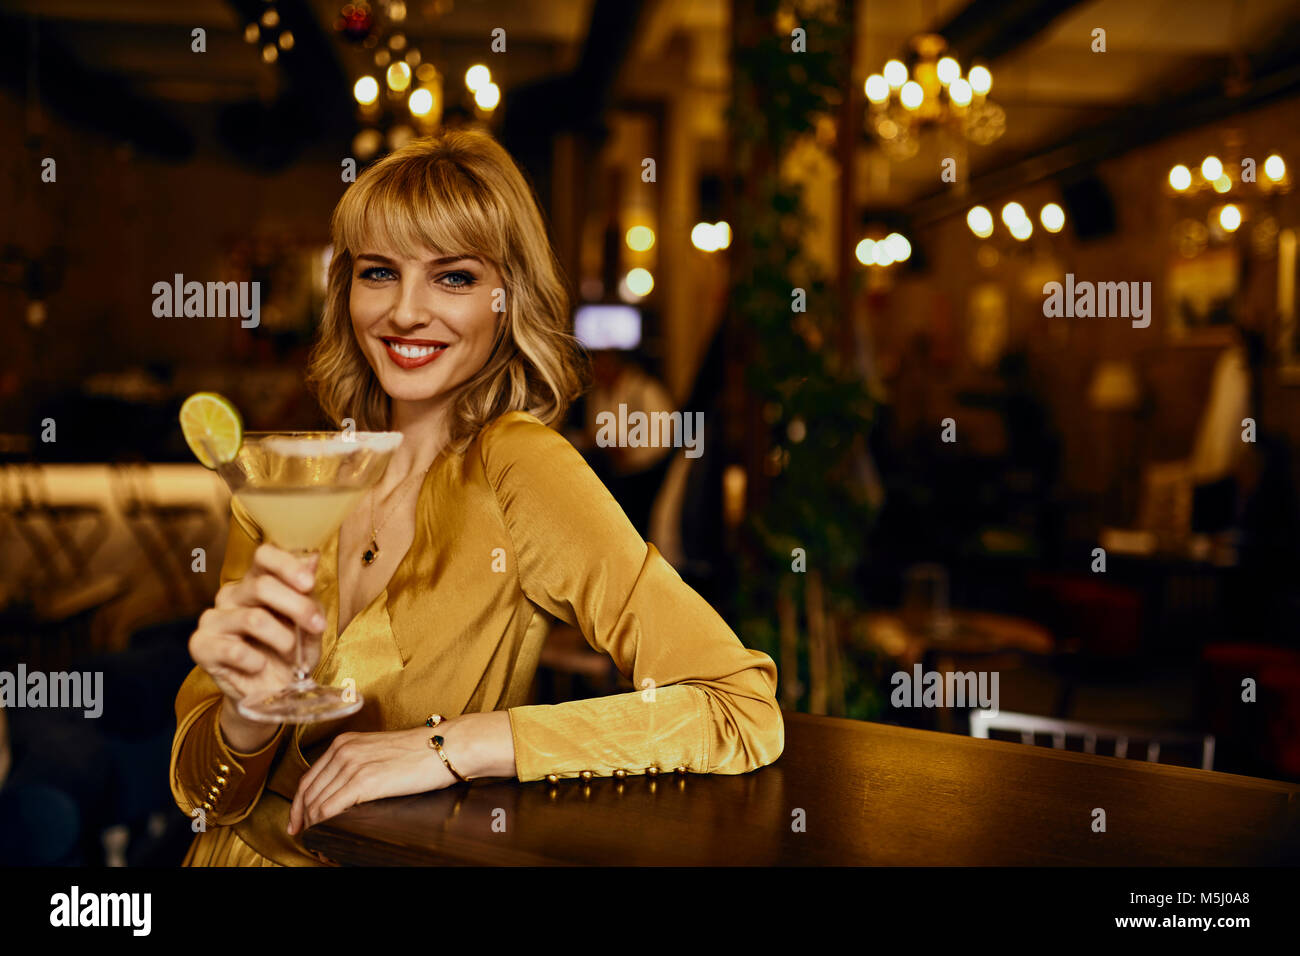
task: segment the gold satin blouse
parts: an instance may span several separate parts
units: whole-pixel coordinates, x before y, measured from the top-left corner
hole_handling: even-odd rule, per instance
[[[319,865],[285,829],[298,780],[338,732],[404,729],[423,725],[428,714],[509,711],[518,779],[528,783],[548,776],[640,774],[650,767],[735,775],[772,763],[783,751],[784,726],[775,697],[777,670],[769,655],[744,647],[724,621],[637,532],[581,456],[563,437],[526,412],[509,412],[488,425],[461,456],[447,451],[435,460],[420,490],[414,541],[384,590],[338,634],[337,536],[321,551],[317,594],[328,615],[315,680],[336,687],[350,677],[366,701],[360,712],[336,722],[285,726],[254,755],[233,752],[218,730],[221,694],[207,673],[196,666],[178,692],[169,781],[176,803],[191,818],[201,806],[206,829],[198,833],[184,862],[188,865]],[[553,705],[525,705],[552,616],[579,628],[592,646],[608,655],[637,691]],[[230,537],[220,577],[223,584],[244,576],[262,534],[233,498]]]

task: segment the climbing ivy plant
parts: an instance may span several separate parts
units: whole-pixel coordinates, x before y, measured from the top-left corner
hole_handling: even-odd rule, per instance
[[[781,178],[781,165],[798,143],[829,129],[849,82],[850,7],[845,0],[790,5],[768,0],[733,3],[736,18],[732,107],[729,112],[733,163],[733,261],[731,299],[738,340],[748,342],[747,385],[761,411],[764,433],[756,438],[768,449],[757,504],[748,516],[738,591],[739,630],[746,644],[768,652],[780,664],[791,662],[791,636],[798,661],[797,676],[781,667],[782,700],[806,711],[814,704],[809,679],[818,668],[811,656],[823,645],[813,637],[822,618],[830,621],[837,662],[828,712],[861,719],[876,717],[881,708],[877,659],[859,638],[862,603],[859,585],[872,509],[866,497],[861,466],[873,408],[870,390],[842,348],[844,316],[835,284],[820,272],[806,250],[817,224],[803,210],[800,184]],[[797,611],[798,626],[782,640],[778,606]]]

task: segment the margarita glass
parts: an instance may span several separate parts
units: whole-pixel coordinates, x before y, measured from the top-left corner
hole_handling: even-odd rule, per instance
[[[205,439],[200,438],[232,493],[263,532],[268,542],[301,558],[317,556],[367,490],[379,480],[403,437],[399,432],[290,431],[286,432],[246,432],[234,458],[221,462]],[[275,723],[308,723],[336,719],[357,712],[364,702],[356,690],[321,686],[311,678],[306,666],[302,631],[295,625],[295,680],[278,692],[248,696],[238,703],[238,712],[250,720]]]

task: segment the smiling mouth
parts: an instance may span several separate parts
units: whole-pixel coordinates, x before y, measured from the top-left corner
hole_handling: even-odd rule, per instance
[[[421,366],[435,359],[449,347],[448,343],[426,340],[416,340],[386,337],[381,340],[385,343],[389,355],[398,366],[409,369]]]

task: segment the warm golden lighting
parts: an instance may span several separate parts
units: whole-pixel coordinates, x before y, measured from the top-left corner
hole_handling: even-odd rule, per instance
[[[400,33],[394,33],[389,40],[389,48],[395,51],[400,51],[406,48],[407,41],[405,35]]]
[[[972,90],[970,85],[967,80],[958,77],[949,85],[949,95],[951,100],[955,105],[963,107],[969,105],[972,99]]]
[[[291,31],[286,30],[279,35],[278,42],[280,48],[286,51],[291,50],[294,45],[294,37]]]
[[[892,249],[890,244],[883,240],[875,243],[872,250],[874,264],[881,266],[890,266],[895,260]]]
[[[731,242],[732,234],[729,224],[725,221],[720,221],[714,224],[714,232],[718,245],[719,250],[728,248]]]
[[[360,105],[371,105],[377,100],[379,93],[379,85],[373,76],[363,76],[354,84],[354,97]]]
[[[246,42],[252,44],[257,43],[260,37],[260,32],[257,23],[250,23],[245,27],[244,34],[244,38]]]
[[[988,94],[991,88],[992,79],[990,71],[986,68],[982,66],[976,66],[969,71],[968,80],[973,91],[977,94],[982,96]]]
[[[1055,203],[1050,203],[1043,206],[1040,212],[1040,222],[1047,231],[1054,234],[1060,232],[1065,222],[1065,213],[1061,206]]]
[[[855,248],[855,255],[859,262],[864,265],[869,265],[873,264],[873,253],[874,241],[869,238],[865,238],[859,242]]]
[[[903,106],[909,110],[915,110],[919,108],[923,101],[924,95],[922,87],[915,81],[908,81],[902,85],[900,93],[900,100]]]
[[[438,72],[435,66],[431,63],[422,63],[416,70],[416,76],[419,81],[426,83],[433,81],[438,76]]]
[[[1216,156],[1208,156],[1203,161],[1200,167],[1200,171],[1203,178],[1208,182],[1213,182],[1219,178],[1223,173],[1223,169],[1221,161]]]
[[[625,236],[628,247],[636,251],[648,251],[655,243],[655,234],[653,230],[643,225],[638,225],[630,228]]]
[[[1227,193],[1231,188],[1231,181],[1225,172],[1213,181],[1213,189],[1220,194]]]
[[[280,18],[278,13],[273,6],[265,10],[261,18],[261,22],[264,27],[271,29],[277,26],[280,22]]]
[[[957,60],[950,56],[945,56],[939,60],[936,66],[936,73],[941,83],[948,86],[960,77],[960,67]]]
[[[899,262],[907,261],[911,254],[911,244],[902,234],[896,232],[889,234],[882,242],[887,246],[894,261]]]
[[[1274,154],[1267,157],[1264,163],[1264,171],[1267,178],[1272,181],[1276,182],[1280,181],[1285,177],[1286,169],[1285,163],[1280,155]]]
[[[1031,221],[1026,217],[1023,216],[1009,224],[1009,229],[1014,238],[1020,241],[1025,241],[1031,236],[1033,229]]]
[[[1187,166],[1180,164],[1173,167],[1170,171],[1168,178],[1170,184],[1173,189],[1180,192],[1185,190],[1190,187],[1192,180],[1191,172]]]
[[[1242,216],[1238,207],[1233,204],[1226,204],[1221,209],[1218,217],[1219,223],[1224,230],[1228,232],[1233,232],[1237,230],[1241,224],[1242,220]]]
[[[908,72],[906,66],[900,61],[896,59],[892,59],[885,64],[882,71],[884,78],[892,89],[897,89],[903,86],[908,80]]]
[[[275,44],[267,43],[262,50],[262,59],[267,63],[274,63],[278,58],[279,52]]]
[[[433,108],[434,99],[431,91],[425,88],[418,88],[411,93],[408,99],[408,106],[412,114],[418,116],[427,116]]]
[[[1001,219],[1008,228],[1011,228],[1015,222],[1023,220],[1028,222],[1026,213],[1023,206],[1015,201],[1005,204],[1001,212]]]
[[[473,92],[478,92],[479,89],[491,81],[491,77],[489,69],[485,65],[477,64],[470,67],[465,74],[465,81],[467,88]]]
[[[500,90],[496,83],[489,82],[475,91],[474,98],[476,103],[482,110],[489,111],[495,109],[500,100]]]
[[[987,238],[992,234],[994,227],[992,215],[986,207],[980,206],[975,206],[968,212],[967,223],[972,232],[979,238]]]
[[[890,93],[890,86],[883,76],[873,73],[865,82],[865,94],[870,102],[880,104],[888,100]]]
[[[386,80],[390,89],[399,93],[403,92],[410,86],[412,73],[409,65],[401,60],[390,64],[386,72]]]
[[[625,281],[627,289],[633,294],[639,297],[643,297],[649,294],[654,288],[654,280],[652,275],[648,270],[638,267],[628,272]]]

